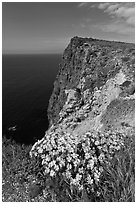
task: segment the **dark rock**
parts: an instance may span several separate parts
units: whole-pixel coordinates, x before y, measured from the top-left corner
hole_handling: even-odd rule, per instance
[[[124,86],[128,87],[131,83],[131,81],[126,81],[120,86],[126,87]]]

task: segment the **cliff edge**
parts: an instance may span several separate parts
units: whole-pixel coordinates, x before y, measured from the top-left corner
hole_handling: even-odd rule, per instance
[[[84,38],[74,37],[71,40],[67,48],[65,49],[56,79],[54,85],[54,89],[49,102],[48,115],[50,126],[44,137],[33,146],[30,155],[39,158],[44,168],[44,175],[53,178],[60,174],[64,179],[66,179],[70,186],[75,186],[80,190],[85,189],[88,191],[90,185],[90,191],[94,192],[96,186],[99,184],[101,175],[103,171],[103,165],[110,162],[116,152],[120,150],[124,146],[126,141],[134,140],[134,130],[135,126],[134,122],[135,106],[135,51],[134,44],[108,41],[89,38]]]

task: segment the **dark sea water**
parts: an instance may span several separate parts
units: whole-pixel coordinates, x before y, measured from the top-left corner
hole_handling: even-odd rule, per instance
[[[25,142],[27,141],[31,143],[32,139],[37,138],[41,138],[48,126],[47,114],[46,112],[48,105],[49,99],[53,89],[53,84],[57,74],[59,65],[61,59],[61,55],[38,55],[3,55],[2,62],[2,118],[3,134],[9,135],[13,137],[18,142]],[[16,131],[7,131],[9,127],[14,127],[12,126],[16,126]]]

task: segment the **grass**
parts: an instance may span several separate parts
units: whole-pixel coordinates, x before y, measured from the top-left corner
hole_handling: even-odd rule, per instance
[[[104,173],[102,177],[102,186],[101,184],[102,192],[102,201],[107,202],[135,202],[135,156],[134,137],[132,141],[131,142],[131,138],[128,138],[125,142],[125,147],[118,152],[114,157],[111,162],[111,165],[107,166],[107,164],[104,168]]]
[[[101,181],[99,186],[97,186],[96,193],[92,194],[84,190],[81,192],[74,188],[72,189],[67,182],[63,180],[61,175],[57,175],[59,176],[53,180],[44,177],[42,171],[42,167],[39,161],[33,160],[29,158],[29,153],[31,146],[27,146],[18,144],[10,139],[6,139],[6,137],[3,137],[3,147],[2,151],[3,153],[2,166],[3,170],[2,181],[2,195],[3,201],[10,202],[18,202],[33,201],[38,202],[42,201],[46,202],[50,201],[59,202],[63,201],[70,202],[82,202],[80,201],[89,202],[95,201],[102,202],[135,202],[135,174],[134,170],[135,166],[135,157],[134,138],[127,138],[125,142],[125,147],[116,153],[110,164],[104,166],[105,171],[102,175]]]
[[[18,144],[14,141],[10,139],[6,139],[6,137],[3,137],[2,146],[2,181],[3,201],[7,201],[11,202],[16,201],[31,201],[31,198],[29,190],[31,185],[32,185],[33,180],[37,180],[37,174],[36,172],[38,167],[36,161],[31,161],[29,157],[29,152],[31,148],[31,146],[27,146]]]

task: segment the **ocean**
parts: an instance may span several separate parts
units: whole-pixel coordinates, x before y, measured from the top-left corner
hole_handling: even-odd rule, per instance
[[[3,136],[4,134],[8,137],[11,137],[18,142],[23,143],[34,143],[38,138],[42,138],[45,132],[48,127],[47,110],[49,99],[51,95],[53,88],[53,84],[56,77],[61,59],[61,55],[51,55],[37,54],[32,55],[3,55],[2,60],[2,118]],[[14,126],[16,128],[10,128]]]

